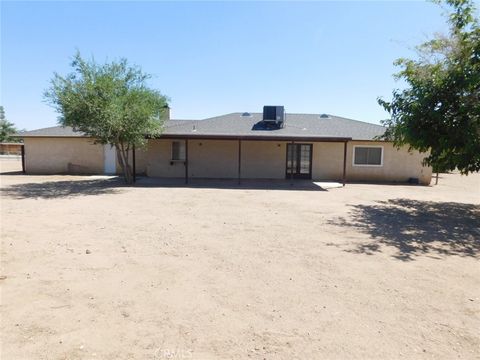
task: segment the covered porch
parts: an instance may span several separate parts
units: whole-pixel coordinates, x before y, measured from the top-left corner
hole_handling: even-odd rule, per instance
[[[147,155],[146,173],[149,177],[166,178],[182,178],[185,184],[189,184],[193,179],[211,179],[234,180],[239,184],[247,180],[286,180],[290,183],[297,183],[302,180],[315,181],[335,181],[345,185],[347,174],[347,143],[351,138],[286,137],[272,136],[176,136],[163,135],[158,138],[149,140]]]

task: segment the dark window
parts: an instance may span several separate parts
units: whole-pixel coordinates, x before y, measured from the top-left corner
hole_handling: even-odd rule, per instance
[[[382,147],[360,147],[356,146],[354,153],[354,165],[373,165],[382,166]]]
[[[185,160],[185,142],[183,141],[173,141],[172,144],[172,160],[177,160],[181,161]]]

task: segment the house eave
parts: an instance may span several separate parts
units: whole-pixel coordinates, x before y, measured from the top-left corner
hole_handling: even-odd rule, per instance
[[[316,142],[344,142],[351,141],[352,137],[332,137],[310,136],[285,136],[245,135],[229,135],[207,134],[161,134],[161,135],[146,137],[150,139],[177,139],[200,140],[237,140],[260,141],[293,141]]]
[[[92,138],[92,139],[94,138],[89,136],[83,135],[24,135],[26,136],[20,135],[14,135],[11,137],[16,138],[22,139],[27,138]]]

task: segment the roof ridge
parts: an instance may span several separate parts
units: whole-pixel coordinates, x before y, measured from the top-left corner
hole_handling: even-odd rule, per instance
[[[380,127],[385,128],[383,125],[371,123],[369,122],[359,120],[347,118],[340,116],[333,115],[329,115],[329,116],[333,116],[339,119],[344,120],[350,121],[357,122],[364,124],[376,126]]]
[[[323,114],[339,119],[349,121],[356,122],[364,124],[376,126],[384,128],[386,128],[382,125],[373,123],[365,121],[354,119],[344,117],[327,113],[301,113],[295,112],[291,113],[289,112],[284,113],[288,116],[289,115],[300,115],[319,116],[319,117]],[[225,114],[216,116],[200,120],[200,121],[209,120],[220,118],[231,115],[239,114],[240,115],[244,113],[245,112],[232,112]],[[261,112],[253,112],[245,111],[251,114],[264,114]]]
[[[33,130],[27,130],[27,132],[31,131],[35,131],[44,129],[48,129],[61,127],[63,128],[72,127],[70,126],[66,126],[62,125],[58,124],[60,125],[50,126],[46,127]]]
[[[242,112],[232,112],[230,113],[225,114],[214,116],[215,117],[210,117],[198,120],[200,121],[209,120],[223,117],[236,114],[242,114]]]
[[[50,126],[36,129],[30,130],[19,131],[14,135],[19,135],[35,132],[52,129],[61,128],[71,128],[72,130],[74,129],[70,126],[57,125],[53,126]]]
[[[194,122],[196,120],[174,120],[170,119],[161,124],[163,129],[170,128],[178,127],[186,125],[188,123]],[[174,124],[170,123],[170,124],[167,123],[172,121],[177,121],[180,123]]]

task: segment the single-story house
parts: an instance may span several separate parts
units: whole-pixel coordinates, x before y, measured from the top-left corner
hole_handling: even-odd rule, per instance
[[[391,142],[377,140],[386,131],[383,126],[326,114],[301,114],[285,113],[282,106],[265,106],[263,113],[232,113],[202,120],[166,120],[161,136],[148,137],[146,149],[135,149],[135,173],[153,177],[193,179],[198,178],[233,179],[299,179],[380,182],[405,182],[409,181],[430,184],[432,169],[421,164],[426,154],[403,147],[397,150]],[[120,172],[114,148],[94,143],[94,139],[88,137],[67,127],[58,126],[20,133],[25,145],[25,172],[31,174],[78,173],[109,174]]]

